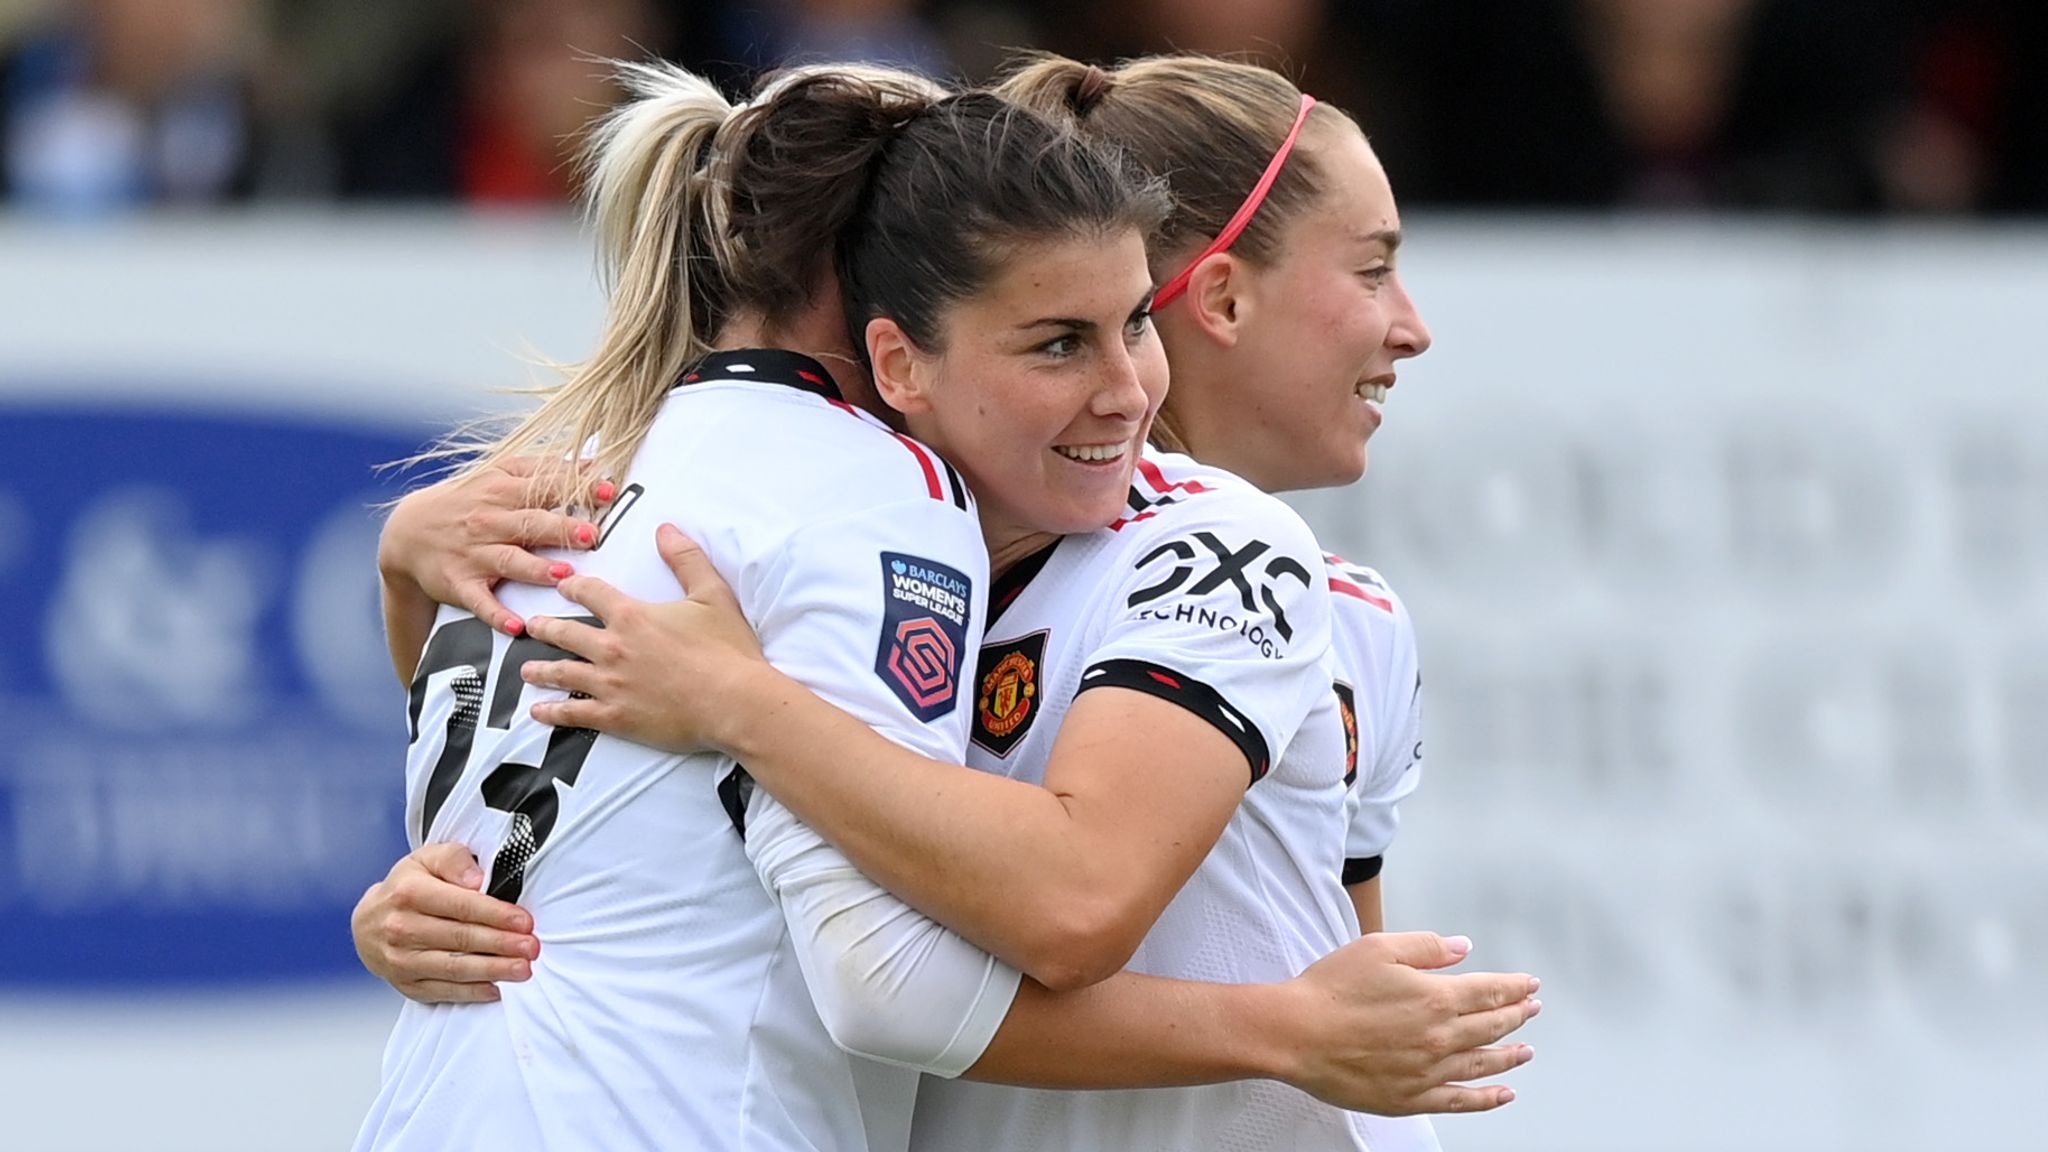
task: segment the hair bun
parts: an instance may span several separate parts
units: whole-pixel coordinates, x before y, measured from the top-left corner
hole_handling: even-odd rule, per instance
[[[1089,64],[1082,73],[1074,89],[1071,100],[1072,109],[1078,115],[1084,115],[1092,111],[1114,85],[1114,77],[1097,65]]]

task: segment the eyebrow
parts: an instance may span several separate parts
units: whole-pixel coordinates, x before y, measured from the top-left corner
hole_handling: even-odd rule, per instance
[[[1098,326],[1094,321],[1075,317],[1045,317],[1018,324],[1015,330],[1026,331],[1044,327],[1059,328],[1079,333],[1093,332]],[[1148,286],[1140,301],[1131,309],[1128,315],[1133,317],[1149,309],[1156,293],[1156,287]]]
[[[1020,331],[1027,331],[1043,327],[1053,327],[1082,332],[1092,331],[1096,326],[1095,322],[1086,319],[1067,317],[1046,317],[1018,324],[1016,328]]]
[[[1362,244],[1382,243],[1391,252],[1398,249],[1403,239],[1403,233],[1397,228],[1387,228],[1365,234],[1353,233],[1354,240]]]

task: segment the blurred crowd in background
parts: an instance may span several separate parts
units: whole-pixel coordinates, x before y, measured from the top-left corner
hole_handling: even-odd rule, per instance
[[[537,206],[569,199],[578,131],[617,95],[596,57],[659,55],[718,76],[737,95],[761,72],[792,60],[865,58],[974,81],[988,78],[1015,47],[1039,47],[1101,62],[1166,48],[1244,54],[1294,74],[1307,90],[1352,110],[1372,136],[1407,206],[1467,206],[1492,210],[1709,209],[1830,214],[1998,215],[2048,212],[2048,3],[2043,0],[0,0],[0,204],[28,212],[92,217],[157,204],[395,200]]]

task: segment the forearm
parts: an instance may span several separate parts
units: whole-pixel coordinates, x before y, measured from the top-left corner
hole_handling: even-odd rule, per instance
[[[1286,984],[1207,984],[1154,977],[1125,971],[1095,986],[1058,994],[1028,980],[1022,984],[1009,1014],[981,1058],[964,1075],[971,1080],[1055,1089],[1104,1089],[1186,1086],[1254,1078],[1285,1079],[1295,1041],[1286,1033],[1299,1010]]]
[[[1084,930],[1075,925],[1095,920],[1106,885],[1097,875],[1104,854],[1061,797],[1044,788],[931,759],[882,738],[865,724],[763,665],[760,679],[746,689],[753,702],[732,732],[720,734],[719,742],[762,786],[847,855],[861,871],[920,911],[1003,960],[1057,987],[1073,986],[1078,974],[1059,970],[1060,941]]]

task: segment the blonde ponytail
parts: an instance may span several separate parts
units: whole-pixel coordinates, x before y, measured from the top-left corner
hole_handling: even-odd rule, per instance
[[[758,314],[772,327],[812,303],[845,231],[865,200],[874,160],[904,122],[945,99],[946,89],[913,74],[877,66],[822,66],[796,69],[769,79],[747,107],[736,109],[706,80],[664,63],[615,63],[616,73],[633,98],[598,120],[584,149],[585,200],[610,301],[597,349],[586,362],[566,369],[564,383],[541,391],[542,403],[502,436],[468,430],[420,459],[459,459],[464,474],[517,455],[557,460],[566,469],[587,456],[601,474],[622,475],[684,368],[712,350],[723,323],[741,311]],[[548,490],[554,477],[536,475],[534,491]]]
[[[616,74],[633,98],[603,116],[594,127],[582,154],[587,214],[597,238],[600,272],[610,303],[597,349],[587,361],[571,368],[563,384],[546,390],[541,405],[497,439],[449,448],[445,454],[474,453],[461,470],[476,471],[508,457],[534,455],[560,459],[565,466],[588,454],[600,475],[622,475],[664,397],[687,365],[709,350],[717,319],[712,312],[725,253],[698,251],[700,245],[728,242],[707,225],[713,203],[726,193],[705,169],[714,140],[735,110],[710,82],[669,64],[615,62]]]

